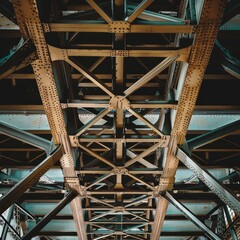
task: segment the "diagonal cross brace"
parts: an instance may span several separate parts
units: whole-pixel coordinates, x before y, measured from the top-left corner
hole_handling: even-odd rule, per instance
[[[176,155],[181,162],[188,168],[195,173],[200,180],[204,183],[227,205],[233,209],[236,213],[240,214],[240,200],[232,191],[228,189],[206,170],[202,168],[199,164],[190,158],[182,149],[178,148],[177,151]]]
[[[181,203],[174,198],[169,192],[166,192],[164,196],[164,197],[170,202],[178,209],[182,212],[184,216],[192,222],[205,233],[205,235],[209,236],[212,240],[221,240],[221,238],[216,234],[200,220],[188,209]]]
[[[0,214],[1,214],[7,209],[23,195],[25,191],[38,182],[39,178],[51,168],[56,162],[60,160],[60,159],[63,155],[63,146],[61,145],[51,154],[42,162],[37,166],[23,179],[18,183],[6,194],[0,198]]]
[[[38,235],[41,230],[42,229],[52,220],[54,216],[55,216],[69,203],[76,197],[76,192],[72,191],[70,191],[58,204],[54,209],[45,216],[43,218],[40,222],[38,222],[36,226],[31,229],[28,233],[21,238],[21,240],[25,240],[32,239],[33,237]]]

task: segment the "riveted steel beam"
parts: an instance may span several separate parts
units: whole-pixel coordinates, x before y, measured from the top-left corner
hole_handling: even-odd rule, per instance
[[[66,127],[66,125],[54,76],[54,73],[48,47],[46,41],[42,23],[40,19],[37,1],[33,0],[16,0],[12,1],[20,29],[24,38],[29,39],[30,35],[36,47],[38,58],[32,65],[45,111],[47,116],[54,142],[56,145],[62,144],[65,152],[60,161],[67,186],[78,191],[80,190],[80,186],[78,178],[75,172],[74,165],[75,157],[73,149],[71,147]],[[73,200],[70,205],[72,209],[77,231],[78,237],[83,240],[87,239],[85,227],[82,214],[81,201]]]
[[[58,22],[52,23],[47,23],[43,24],[46,33],[47,32],[103,32],[108,33],[109,31],[109,25],[104,23],[100,21],[88,22],[82,23],[78,23],[73,21],[70,23],[56,23]],[[192,33],[194,27],[190,25],[186,25],[181,23],[175,24],[171,22],[163,22],[165,23],[158,22],[154,22],[154,24],[152,24],[148,22],[144,23],[146,24],[132,24],[129,30],[129,32],[134,33]]]
[[[232,208],[236,213],[240,214],[240,200],[232,191],[228,189],[215,178],[206,170],[202,168],[199,164],[188,156],[184,151],[179,148],[178,147],[176,154],[176,155],[181,162],[185,165],[198,176],[199,179],[209,187],[212,191],[214,193],[226,204]]]
[[[170,202],[179,210],[183,213],[186,218],[187,218],[203,231],[205,235],[209,237],[213,240],[221,240],[221,238],[215,233],[199,219],[188,209],[181,203],[174,198],[169,192],[166,192],[164,195],[165,198]]]
[[[178,165],[178,160],[175,155],[177,144],[183,145],[190,121],[195,105],[202,81],[215,41],[221,20],[226,2],[225,0],[219,0],[215,1],[211,0],[206,0],[204,2],[198,26],[194,37],[194,41],[189,59],[185,78],[179,100],[177,110],[172,129],[169,147],[167,152],[165,164],[161,178],[163,178],[166,183],[161,185],[161,179],[160,182],[160,191],[172,190],[174,178]],[[162,228],[168,205],[168,201],[164,198],[160,198],[157,204],[157,210],[155,215],[155,219],[150,240],[154,240],[159,239]]]
[[[34,237],[34,236],[38,236],[39,232],[52,220],[54,216],[55,216],[68,204],[76,197],[77,193],[73,191],[70,191],[58,204],[54,209],[45,216],[37,223],[35,227],[34,227],[20,239],[23,240],[28,240]]]
[[[132,49],[120,50],[102,49],[104,48],[96,49],[91,48],[87,49],[77,49],[73,48],[67,49],[59,48],[49,45],[48,45],[52,61],[61,60],[65,60],[70,62],[68,63],[78,70],[88,79],[91,71],[85,68],[78,63],[76,68],[73,59],[69,60],[67,58],[80,56],[99,57],[146,57],[144,58],[154,57],[158,58],[163,57],[168,59],[163,62],[159,67],[169,61],[169,58],[174,58],[173,61],[182,61],[187,62],[191,49],[191,47],[180,48],[164,50],[158,49],[153,50],[151,49]],[[75,79],[77,75],[73,75]],[[125,50],[127,52],[121,52]],[[99,76],[105,76],[104,74]],[[156,70],[158,68],[153,68]],[[156,75],[160,72],[160,70]],[[82,72],[85,71],[86,73]]]
[[[23,195],[25,191],[38,182],[39,178],[53,166],[56,162],[60,160],[63,155],[63,146],[60,146],[51,154],[31,172],[22,180],[18,183],[6,194],[0,198],[0,213],[2,213],[15,202],[16,202],[19,197]]]

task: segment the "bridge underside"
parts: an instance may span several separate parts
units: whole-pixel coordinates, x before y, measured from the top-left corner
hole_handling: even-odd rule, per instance
[[[123,240],[170,240],[231,239],[236,240],[240,238],[239,216],[240,212],[240,140],[239,136],[240,116],[239,80],[240,76],[240,23],[239,19],[240,5],[237,0],[134,0],[130,1],[118,0],[41,1],[33,0],[5,0],[0,2],[0,124],[0,239],[4,240],[19,239],[88,240],[108,239]]]

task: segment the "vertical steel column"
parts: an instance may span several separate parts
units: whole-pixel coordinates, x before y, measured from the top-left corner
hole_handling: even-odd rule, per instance
[[[113,75],[113,90],[116,96],[117,95],[123,96],[123,92],[125,89],[125,76],[126,78],[124,64],[125,66],[124,56],[117,56],[111,60],[114,61],[113,65],[113,69],[115,69],[115,73]],[[119,139],[123,139],[125,135],[125,126],[124,117],[125,113],[123,109],[119,108],[116,108],[115,123],[115,137]],[[113,0],[112,13],[114,20],[123,20],[126,16],[126,11],[125,7],[126,1],[124,0]],[[115,145],[116,150],[115,155],[115,166],[123,166],[125,161],[125,143],[121,141],[117,141]],[[113,33],[113,50],[126,50],[126,37],[124,33]],[[121,190],[124,188],[122,184],[122,174],[116,174],[116,181],[115,190]],[[117,194],[115,197],[116,202],[115,205],[118,206],[122,206],[123,204],[122,194]],[[121,224],[115,224],[115,231],[123,231],[123,225]],[[117,213],[116,218],[116,222],[123,222],[123,216],[118,214]],[[122,240],[122,235],[116,235],[115,240]]]

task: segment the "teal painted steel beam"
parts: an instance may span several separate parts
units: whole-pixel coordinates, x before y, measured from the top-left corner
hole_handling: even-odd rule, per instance
[[[196,7],[196,3],[195,1],[197,0],[189,0],[189,12],[191,23],[192,24],[197,24],[197,18]]]
[[[168,192],[166,192],[163,196],[179,210],[183,213],[183,215],[196,225],[196,226],[204,232],[206,236],[210,237],[213,240],[221,240],[221,238],[215,233],[199,219],[188,209],[181,203],[174,198],[173,195]]]
[[[224,15],[222,19],[222,24],[226,23],[227,22],[240,12],[240,1],[238,0],[230,0],[227,5],[225,10]]]
[[[1,133],[8,136],[13,138],[31,145],[44,150],[48,156],[50,153],[55,147],[52,142],[40,137],[35,135],[18,129],[10,125],[1,122],[0,125],[0,133]]]
[[[4,220],[6,220],[3,227],[1,235],[1,238],[0,239],[3,240],[7,240],[6,236],[7,238],[7,235],[9,226],[8,226],[7,222],[10,223],[13,216],[13,206],[11,206],[8,210],[7,214],[7,218]]]
[[[39,178],[53,166],[56,162],[60,160],[60,159],[63,155],[63,146],[60,146],[42,162],[36,167],[22,180],[15,185],[7,194],[3,195],[0,199],[0,214],[1,214],[19,199],[24,193],[27,190],[31,187],[38,182]]]
[[[238,214],[240,214],[240,201],[238,197],[231,190],[227,188],[206,170],[202,168],[199,164],[189,157],[182,149],[178,148],[176,152],[176,155],[179,160],[194,173],[195,173],[198,178],[204,183],[206,184],[208,188],[212,190],[212,192],[216,194],[223,202],[231,208]]]
[[[140,14],[140,18],[145,19],[151,19],[155,21],[171,22],[175,22],[181,24],[186,24],[186,21],[180,18],[174,17],[166,14],[158,13],[152,11],[146,10],[145,10]],[[137,5],[129,4],[128,3],[127,8],[128,12],[130,13],[135,10],[136,6]]]
[[[234,226],[230,225],[232,224],[232,220],[230,215],[229,210],[225,204],[223,207],[228,223],[228,224],[230,228],[231,235],[233,240],[239,240],[235,231]]]
[[[240,129],[240,120],[239,120],[232,123],[226,125],[222,127],[218,128],[214,130],[201,135],[187,141],[189,150],[192,151],[192,150],[200,147],[205,145],[222,138]]]
[[[65,197],[65,198],[61,200],[55,208],[44,217],[43,218],[42,220],[38,222],[36,226],[33,228],[20,239],[22,240],[28,240],[35,236],[38,236],[39,233],[53,218],[55,216],[68,204],[76,197],[77,193],[73,191],[70,191]]]

